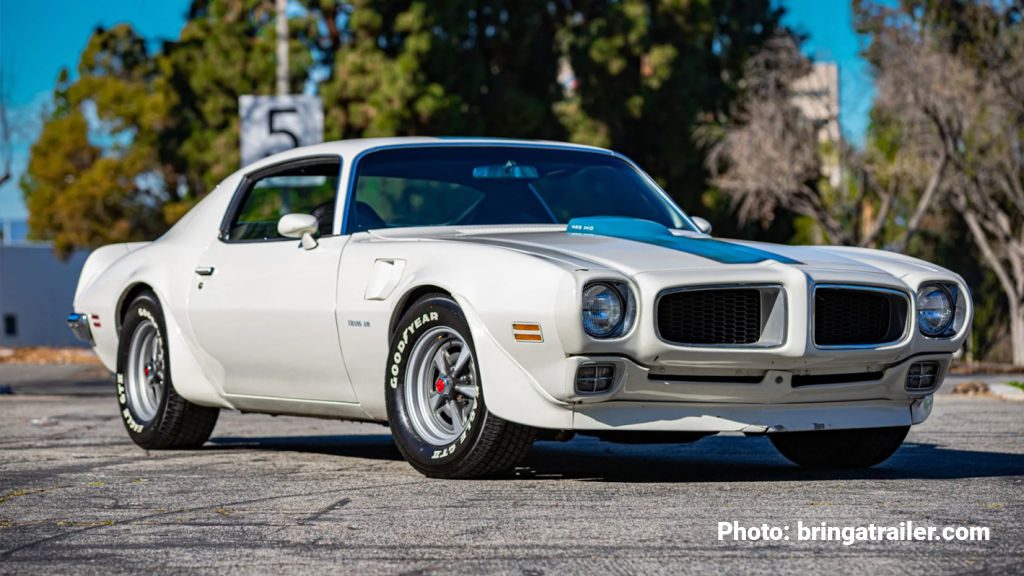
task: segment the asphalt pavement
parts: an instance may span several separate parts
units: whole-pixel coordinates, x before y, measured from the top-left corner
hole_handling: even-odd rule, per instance
[[[1024,403],[939,393],[930,421],[913,429],[901,450],[885,464],[863,472],[807,472],[787,463],[764,437],[718,436],[687,445],[623,446],[581,437],[567,443],[541,442],[512,479],[448,482],[424,478],[402,461],[385,426],[223,412],[212,440],[199,450],[147,452],[133,445],[124,431],[106,374],[97,368],[0,366],[0,380],[13,394],[0,395],[0,574],[234,573],[463,574],[735,574],[1022,573],[1024,562]],[[908,521],[920,526],[982,526],[990,528],[989,541],[863,542],[780,541],[718,540],[719,522],[734,522],[745,527],[767,525],[895,526]]]

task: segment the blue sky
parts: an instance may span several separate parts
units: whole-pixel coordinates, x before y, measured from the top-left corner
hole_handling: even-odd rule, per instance
[[[38,116],[49,100],[50,93],[61,67],[73,69],[93,29],[98,26],[108,26],[128,21],[144,36],[154,41],[175,38],[183,25],[188,0],[106,0],[99,2],[76,0],[0,0],[0,60],[2,64],[3,86],[19,129],[14,146],[15,178],[0,188],[0,218],[24,218],[26,214],[17,180],[27,161],[29,148],[38,130]],[[841,122],[844,133],[855,145],[862,143],[873,92],[870,71],[858,55],[858,40],[852,28],[850,2],[846,0],[779,0],[789,9],[785,24],[809,35],[804,47],[806,53],[816,59],[839,62],[841,82]]]
[[[781,0],[788,12],[784,21],[786,25],[808,36],[803,45],[803,52],[815,60],[836,62],[839,66],[840,76],[840,120],[844,136],[857,147],[863,145],[874,91],[873,80],[869,66],[860,56],[860,39],[853,30],[851,4],[850,0]]]

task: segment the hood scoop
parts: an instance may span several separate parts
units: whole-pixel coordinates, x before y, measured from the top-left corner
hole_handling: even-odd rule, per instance
[[[725,264],[752,264],[770,260],[786,264],[802,264],[800,262],[782,255],[751,247],[717,240],[707,237],[676,236],[666,227],[650,220],[620,217],[584,217],[571,219],[565,231],[570,234],[604,236],[640,242],[687,253]]]

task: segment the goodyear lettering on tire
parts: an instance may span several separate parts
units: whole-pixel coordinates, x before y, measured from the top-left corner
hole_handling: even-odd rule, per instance
[[[410,336],[416,333],[419,329],[428,324],[438,320],[439,316],[437,312],[430,312],[419,316],[409,323],[402,332],[402,336],[395,347],[395,350],[391,359],[392,363],[389,369],[389,384],[392,389],[397,389],[398,385],[398,376],[400,372],[400,365],[404,357],[404,352],[408,344]]]
[[[118,400],[121,406],[121,414],[127,426],[136,433],[142,433],[144,426],[136,421],[127,405],[127,400],[123,374],[119,373],[116,376]],[[156,326],[160,325],[154,315],[145,307],[138,307],[136,311],[138,315],[149,320]],[[163,346],[162,339],[159,329],[156,335],[158,346]]]

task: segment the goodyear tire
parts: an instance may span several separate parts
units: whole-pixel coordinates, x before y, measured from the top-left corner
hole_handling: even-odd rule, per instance
[[[798,465],[809,468],[866,468],[882,463],[894,454],[904,440],[909,430],[909,426],[896,427],[842,430],[795,432],[788,432],[769,434],[769,438],[782,455]]]
[[[463,478],[498,475],[509,471],[525,457],[534,439],[534,431],[530,428],[503,420],[487,411],[470,329],[461,310],[451,298],[443,295],[428,295],[418,300],[402,318],[392,338],[387,366],[386,400],[389,422],[397,447],[411,465],[427,476],[443,478]]]
[[[147,449],[192,448],[201,446],[210,437],[217,420],[219,409],[196,405],[182,398],[175,390],[171,376],[164,317],[158,300],[152,293],[143,293],[132,302],[121,325],[116,377],[116,391],[122,420],[132,440],[138,445]]]

